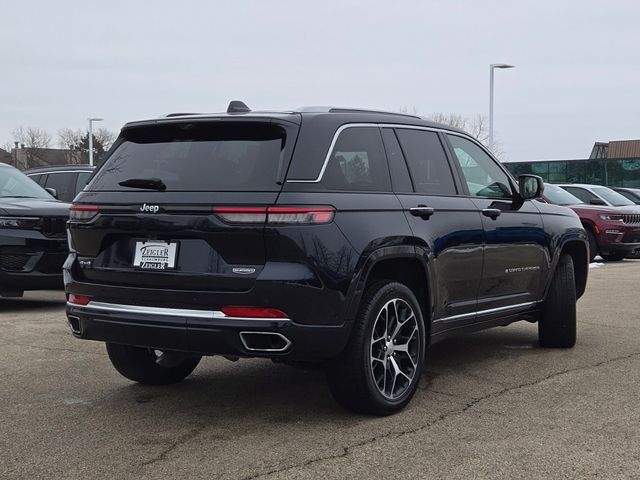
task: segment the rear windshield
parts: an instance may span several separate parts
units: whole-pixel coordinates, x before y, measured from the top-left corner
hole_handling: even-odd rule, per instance
[[[130,191],[136,188],[120,186],[120,182],[133,179],[158,179],[165,185],[167,191],[278,191],[288,158],[287,133],[283,127],[265,123],[188,123],[139,127],[125,130],[118,144],[90,183],[89,191]]]

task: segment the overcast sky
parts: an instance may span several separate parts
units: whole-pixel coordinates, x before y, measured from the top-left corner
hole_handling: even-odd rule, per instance
[[[242,99],[253,109],[283,109],[306,105],[337,105],[393,110],[415,107],[419,113],[452,112],[471,115],[488,113],[488,64],[499,62],[515,63],[516,69],[496,71],[495,130],[506,160],[585,158],[595,141],[640,138],[640,1],[557,0],[515,1],[276,1],[107,1],[103,2],[0,0],[0,146],[11,139],[11,131],[19,125],[44,127],[53,134],[60,128],[85,128],[87,116],[105,117],[103,126],[116,131],[127,121],[177,111],[224,111],[230,99]]]

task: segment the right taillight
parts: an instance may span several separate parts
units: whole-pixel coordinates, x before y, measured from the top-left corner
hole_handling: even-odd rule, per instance
[[[330,206],[274,206],[267,209],[267,224],[320,224],[329,223],[333,220],[335,213],[335,208]]]
[[[70,212],[69,220],[73,221],[84,222],[90,220],[97,215],[99,210],[97,206],[93,205],[77,204],[72,204],[69,210]]]
[[[242,224],[258,224],[279,225],[308,224],[323,224],[330,223],[333,219],[335,215],[335,208],[331,206],[282,206],[260,207],[259,206],[241,207],[226,206],[224,207],[213,207],[213,213],[227,223]]]

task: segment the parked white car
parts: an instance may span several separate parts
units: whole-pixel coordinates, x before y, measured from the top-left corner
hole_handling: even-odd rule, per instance
[[[635,203],[624,196],[608,187],[595,185],[583,184],[559,184],[557,185],[572,194],[587,204],[596,205],[616,207],[636,207]],[[632,208],[635,210],[638,208]]]

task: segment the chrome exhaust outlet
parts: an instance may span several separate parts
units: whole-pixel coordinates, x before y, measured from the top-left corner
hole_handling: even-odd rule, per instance
[[[286,351],[293,343],[281,333],[273,332],[244,331],[239,333],[240,338],[245,349],[249,351],[273,353],[282,352]]]
[[[69,315],[67,318],[69,327],[73,335],[81,335],[80,319],[76,316]]]

